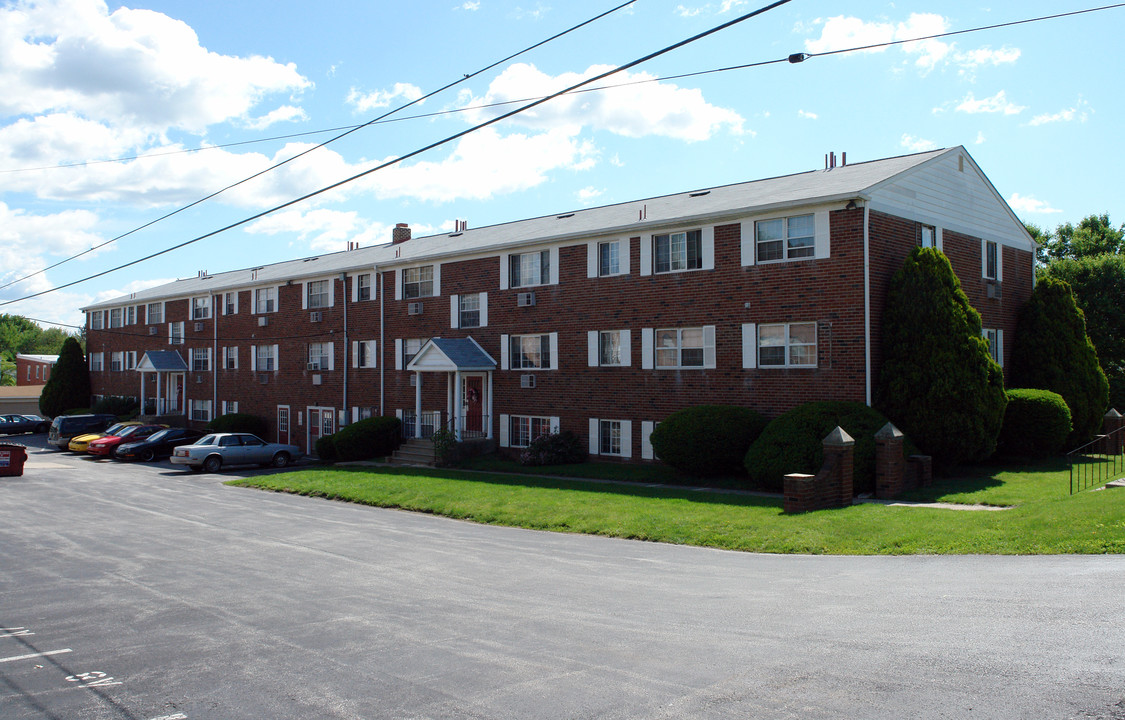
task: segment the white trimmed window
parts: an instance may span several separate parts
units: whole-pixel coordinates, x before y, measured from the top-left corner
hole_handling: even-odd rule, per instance
[[[353,341],[352,352],[352,368],[377,368],[376,343],[375,339],[367,341]]]
[[[552,417],[521,416],[511,415],[509,419],[508,447],[527,448],[533,440],[543,435],[552,434]]]
[[[984,278],[992,280],[999,280],[999,248],[998,243],[991,241],[984,241],[984,260],[982,269]]]
[[[117,372],[124,370],[124,352],[113,352],[111,355],[111,361],[110,370]]]
[[[626,458],[632,457],[631,439],[632,431],[632,422],[627,420],[590,418],[589,423],[589,454]]]
[[[124,355],[124,370],[132,370],[136,368],[137,364],[137,351],[126,351]]]
[[[366,406],[364,407],[353,407],[353,422],[357,422],[361,420],[369,419],[375,416],[375,408],[371,406]]]
[[[234,315],[238,313],[238,291],[224,292],[223,299],[223,315]]]
[[[816,323],[806,323],[774,324],[762,324],[757,326],[758,342],[758,367],[763,368],[812,368],[817,366],[817,334]]]
[[[184,343],[184,322],[174,322],[169,324],[169,344],[176,345]]]
[[[551,252],[547,250],[535,252],[513,254],[509,256],[509,288],[517,288],[549,284],[551,280]]]
[[[259,314],[276,312],[277,308],[277,287],[266,287],[254,289],[255,313]]]
[[[193,372],[206,372],[211,370],[211,357],[210,348],[191,348],[189,351],[191,367]]]
[[[982,336],[988,341],[990,357],[1003,368],[1003,331],[998,329],[982,329]]]
[[[703,268],[703,243],[701,230],[691,230],[687,231],[657,235],[653,235],[653,252],[654,260],[653,269],[655,273],[665,273],[699,269]]]
[[[278,369],[278,345],[263,345],[252,349],[252,357],[254,360],[254,370],[259,372],[274,371]]]
[[[122,327],[122,308],[114,308],[109,311],[109,328],[118,328]]]
[[[196,400],[192,399],[190,409],[192,421],[207,422],[211,421],[211,400]]]
[[[90,319],[90,328],[93,330],[102,330],[104,326],[104,318],[103,311],[91,311],[89,315]]]
[[[147,304],[147,324],[159,324],[163,322],[163,303],[159,302]]]
[[[622,264],[621,260],[622,244],[621,240],[614,240],[598,243],[598,277],[604,277],[618,275],[622,273]]]
[[[937,238],[936,227],[924,224],[920,226],[919,245],[924,248],[937,248]]]
[[[704,367],[705,359],[704,328],[689,328],[661,329],[655,330],[655,359],[657,368],[685,368]]]
[[[462,294],[458,296],[459,309],[458,328],[474,328],[481,327],[481,293],[474,293],[472,294]]]
[[[409,363],[427,341],[426,339],[418,338],[409,338],[402,341],[402,368],[406,368]]]
[[[755,226],[758,262],[782,261],[815,257],[815,220],[813,214],[756,221]]]
[[[315,371],[325,371],[333,369],[333,343],[310,343],[308,346],[308,364],[307,369]]]
[[[126,313],[125,324],[128,325],[132,325],[136,323],[136,314],[137,306],[127,306],[125,309]]]
[[[606,331],[588,331],[588,364],[592,367],[628,367],[631,363],[630,330],[608,330]]]
[[[372,275],[368,273],[356,276],[356,301],[366,301],[371,299],[371,287]]]
[[[90,353],[89,357],[90,371],[100,371],[104,370],[104,354],[100,352],[98,353]]]
[[[192,320],[198,320],[209,319],[211,316],[211,300],[210,296],[205,296],[201,297],[196,297],[191,299],[192,315]]]
[[[331,289],[331,280],[321,280],[317,281],[309,281],[306,285],[306,309],[317,309],[331,307],[331,301],[330,297]]]
[[[432,297],[434,293],[434,269],[432,265],[412,268],[407,268],[402,271],[402,294],[405,299],[413,299],[423,297]]]
[[[231,346],[223,348],[223,369],[238,369],[238,348],[235,346]]]
[[[222,411],[221,415],[233,414],[238,412],[238,401],[222,401],[221,406]]]
[[[552,369],[551,340],[551,334],[540,334],[536,335],[510,335],[510,368],[514,370],[537,370]]]

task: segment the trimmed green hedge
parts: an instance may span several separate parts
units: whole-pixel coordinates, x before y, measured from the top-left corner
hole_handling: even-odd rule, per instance
[[[252,433],[265,440],[268,430],[268,423],[266,419],[258,416],[244,413],[231,413],[219,416],[208,423],[207,430],[218,433]]]
[[[744,407],[725,405],[701,405],[674,412],[662,421],[650,435],[655,456],[685,474],[698,477],[707,477],[743,473],[743,456],[769,422],[756,411]]]
[[[334,435],[323,435],[318,438],[315,444],[315,451],[319,459],[324,463],[331,464],[337,462],[337,456],[335,448]]]
[[[401,421],[395,416],[380,416],[361,420],[343,428],[336,433],[322,438],[317,442],[317,453],[323,462],[339,462],[361,460],[387,456],[393,453],[399,443],[401,431]],[[326,449],[322,453],[322,447],[327,448],[330,444],[331,450]],[[325,454],[332,455],[331,459],[325,457]],[[320,440],[326,441],[324,447]]]
[[[998,451],[1008,456],[1049,457],[1059,454],[1072,430],[1071,412],[1065,400],[1060,394],[1047,390],[1016,388],[1007,391],[1008,401],[998,445]]]
[[[745,466],[753,481],[763,489],[776,492],[783,491],[784,475],[791,473],[817,474],[823,463],[822,441],[835,427],[840,426],[855,440],[853,460],[853,493],[874,492],[875,482],[875,445],[874,436],[888,421],[882,413],[859,402],[825,401],[805,404],[786,413],[769,423],[745,455]],[[909,455],[918,452],[908,438],[904,446],[904,454]]]

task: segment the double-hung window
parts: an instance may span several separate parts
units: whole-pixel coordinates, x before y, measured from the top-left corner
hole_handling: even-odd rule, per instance
[[[427,340],[420,338],[409,338],[404,340],[402,344],[403,350],[402,368],[406,368],[409,363],[420,350]]]
[[[678,232],[653,236],[654,252],[654,272],[659,273],[676,272],[703,268],[702,230],[691,230],[684,232]]]
[[[90,353],[89,357],[90,371],[102,371],[104,368],[104,354],[100,352],[98,353]]]
[[[308,346],[308,370],[323,371],[330,369],[331,343],[310,343]]]
[[[599,277],[603,277],[617,275],[621,273],[621,246],[622,244],[620,240],[614,240],[612,241],[602,242],[598,244],[598,273]]]
[[[277,369],[277,345],[261,345],[256,347],[256,352],[255,369],[258,371],[273,371]]]
[[[509,447],[528,447],[532,441],[541,436],[551,434],[551,417],[517,416],[510,416]]]
[[[985,249],[984,275],[985,279],[998,280],[998,243],[991,241],[985,241],[984,245]]]
[[[359,274],[356,280],[356,301],[366,301],[371,299],[371,284],[372,274]]]
[[[509,255],[509,287],[514,288],[526,287],[549,284],[551,276],[551,253],[548,249],[543,251],[515,254]]]
[[[171,322],[169,325],[169,344],[175,345],[184,343],[184,322]]]
[[[551,368],[551,346],[549,333],[538,335],[514,335],[510,337],[510,347],[511,369],[516,370],[535,369],[533,370],[547,369]]]
[[[136,314],[137,306],[127,306],[125,310],[126,310],[126,314],[125,325],[132,325],[136,323]]]
[[[803,215],[765,220],[756,222],[757,262],[780,261],[815,257],[815,223],[813,214]]]
[[[937,248],[936,237],[936,229],[932,226],[924,224],[920,226],[920,236],[919,243],[922,248]]]
[[[330,293],[331,289],[329,280],[322,280],[318,281],[308,281],[306,290],[307,308],[312,309],[327,308],[330,304]]]
[[[402,280],[403,284],[402,293],[404,298],[409,299],[424,297],[430,297],[434,295],[434,268],[432,265],[403,269]]]
[[[459,328],[475,328],[481,326],[481,297],[479,293],[459,295]]]
[[[122,327],[122,308],[114,308],[109,311],[109,316],[110,320],[109,325],[110,328],[118,328]]]
[[[163,322],[163,303],[157,302],[147,304],[147,324],[159,324]]]
[[[191,302],[192,308],[192,320],[201,320],[210,318],[210,314],[211,300],[210,296],[192,298]]]
[[[765,368],[804,367],[809,368],[817,366],[817,343],[816,324],[812,322],[806,323],[774,324],[758,325],[758,366]]]
[[[235,346],[229,346],[224,348],[223,353],[223,369],[238,369],[238,348]]]
[[[124,368],[124,352],[113,352],[111,355],[111,365],[110,367],[111,371],[122,371]]]
[[[986,329],[982,329],[982,335],[988,343],[990,356],[997,364],[1003,366],[1003,344],[1002,340],[1003,336],[1002,331],[997,329]]]
[[[658,329],[655,333],[655,348],[656,368],[704,367],[704,333],[703,328],[677,328],[675,329]]]
[[[376,340],[368,340],[366,341],[353,341],[353,367],[360,368],[372,368],[376,367]]]
[[[271,313],[276,311],[277,307],[277,287],[267,287],[265,288],[259,288],[254,291],[255,305],[255,313]]]
[[[124,354],[124,370],[132,370],[136,368],[137,362],[137,351],[126,351]]]
[[[619,420],[599,420],[599,454],[604,455],[613,455],[618,456],[622,455],[622,422]]]
[[[103,328],[104,318],[103,311],[92,311],[90,314],[90,326],[92,330],[102,330]]]
[[[191,358],[192,370],[195,372],[205,372],[211,370],[211,363],[210,348],[193,348],[189,351]]]
[[[238,413],[238,401],[222,401],[222,414],[224,415]]]
[[[224,293],[223,298],[223,315],[233,315],[238,313],[238,291],[233,291]]]
[[[193,400],[191,402],[191,417],[192,421],[207,422],[211,420],[211,400]]]
[[[601,366],[620,366],[624,364],[623,359],[623,331],[617,330],[610,331],[601,331],[598,335],[598,364]]]

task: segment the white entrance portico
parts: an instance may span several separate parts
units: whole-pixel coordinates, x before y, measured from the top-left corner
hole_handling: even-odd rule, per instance
[[[406,367],[416,374],[415,413],[409,437],[424,437],[424,427],[448,426],[457,440],[477,438],[492,438],[492,382],[497,363],[472,337],[462,338],[433,338],[423,345]],[[447,379],[445,416],[449,424],[423,420],[427,417],[422,408],[423,376],[427,373],[445,373]]]
[[[137,365],[136,369],[141,375],[141,408],[143,414],[147,408],[146,377],[150,372],[156,374],[156,381],[154,401],[155,415],[179,414],[184,412],[184,380],[188,367],[179,352],[174,350],[146,352]]]

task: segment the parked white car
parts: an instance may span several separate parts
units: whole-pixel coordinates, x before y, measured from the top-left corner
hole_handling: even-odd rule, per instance
[[[291,462],[301,457],[302,453],[297,446],[266,442],[255,435],[247,433],[214,433],[201,438],[193,444],[180,446],[175,449],[170,459],[173,465],[185,465],[194,472],[206,471],[215,473],[225,466],[256,464],[281,468],[285,467]]]

